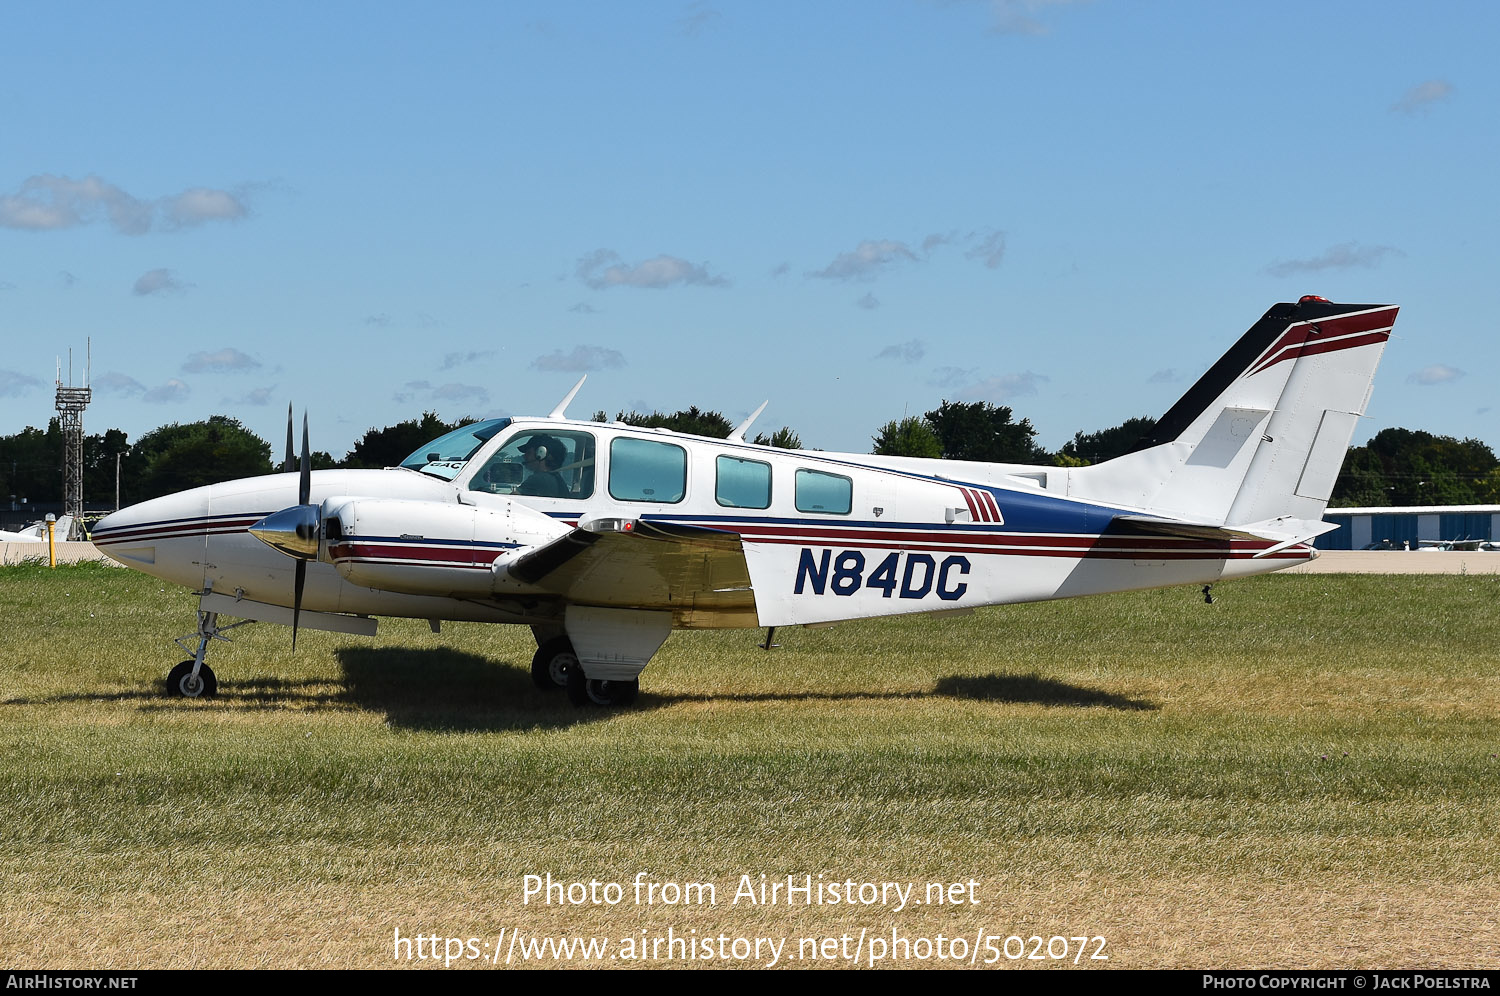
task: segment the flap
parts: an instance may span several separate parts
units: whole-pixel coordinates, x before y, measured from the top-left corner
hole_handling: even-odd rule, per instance
[[[586,521],[555,541],[495,560],[494,571],[577,604],[642,609],[670,609],[677,614],[677,625],[707,625],[726,614],[738,617],[742,626],[747,612],[754,626],[754,600],[740,536],[733,532],[641,519],[600,518]]]

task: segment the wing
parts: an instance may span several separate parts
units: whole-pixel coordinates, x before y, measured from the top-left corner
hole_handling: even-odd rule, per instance
[[[675,627],[757,626],[754,597],[739,535],[731,532],[638,519],[593,519],[550,542],[495,565],[516,580],[574,603],[595,606],[673,611]]]

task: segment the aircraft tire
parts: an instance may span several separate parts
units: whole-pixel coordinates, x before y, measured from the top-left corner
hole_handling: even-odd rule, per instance
[[[570,701],[576,706],[618,707],[629,705],[635,701],[639,690],[638,678],[629,681],[589,679],[584,676],[581,667],[570,672],[568,678],[568,693]]]
[[[197,681],[192,681],[193,660],[186,660],[175,666],[169,673],[166,680],[166,693],[172,697],[204,698],[213,697],[217,691],[216,677],[211,669],[206,663],[200,668]]]
[[[534,656],[531,668],[532,679],[537,688],[544,691],[552,691],[568,687],[569,682],[568,677],[570,672],[578,667],[576,654],[569,640],[565,637],[557,637],[541,645]]]

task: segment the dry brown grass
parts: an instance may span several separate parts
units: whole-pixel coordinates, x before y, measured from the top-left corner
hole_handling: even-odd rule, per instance
[[[191,600],[120,570],[18,568],[0,575],[0,610],[12,624],[0,654],[0,868],[0,953],[7,964],[54,967],[393,967],[393,932],[493,939],[501,930],[620,939],[673,930],[793,939],[900,929],[906,937],[1104,935],[1110,967],[1497,967],[1496,938],[1500,636],[1493,578],[1272,578],[1225,587],[1212,608],[1184,590],[781,634],[784,650],[765,655],[749,632],[677,634],[647,674],[639,710],[580,713],[529,688],[527,633],[474,626],[389,625],[373,644],[308,633],[293,658],[283,629],[249,629],[215,661],[225,691],[217,702],[165,701],[154,688],[170,658],[160,637],[187,629]],[[760,873],[910,882],[978,880],[978,905],[905,909],[731,905],[736,878]],[[522,905],[522,875],[628,882],[641,870],[661,879],[714,881],[721,899],[713,908]]]

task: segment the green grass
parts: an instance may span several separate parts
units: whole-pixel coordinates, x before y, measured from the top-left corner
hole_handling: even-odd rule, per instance
[[[1106,934],[1116,965],[1495,964],[1500,762],[1500,582],[1493,577],[1300,575],[1220,585],[1213,606],[1186,588],[986,610],[964,617],[898,619],[778,633],[779,651],[759,651],[760,632],[676,633],[644,674],[638,707],[623,711],[579,710],[530,686],[531,634],[515,627],[385,621],[375,641],[303,631],[294,657],[286,628],[249,625],[210,652],[222,693],[212,702],[164,698],[159,684],[180,655],[168,639],[192,629],[192,596],[131,572],[93,564],[55,569],[26,565],[0,570],[0,821],[0,958],[10,965],[391,965],[391,929],[488,936],[503,926],[623,935],[669,925],[793,936],[857,928]],[[744,872],[912,881],[980,879],[982,903],[960,909],[743,908],[523,908],[521,875],[547,872],[564,879],[629,881],[637,872],[732,885]]]

